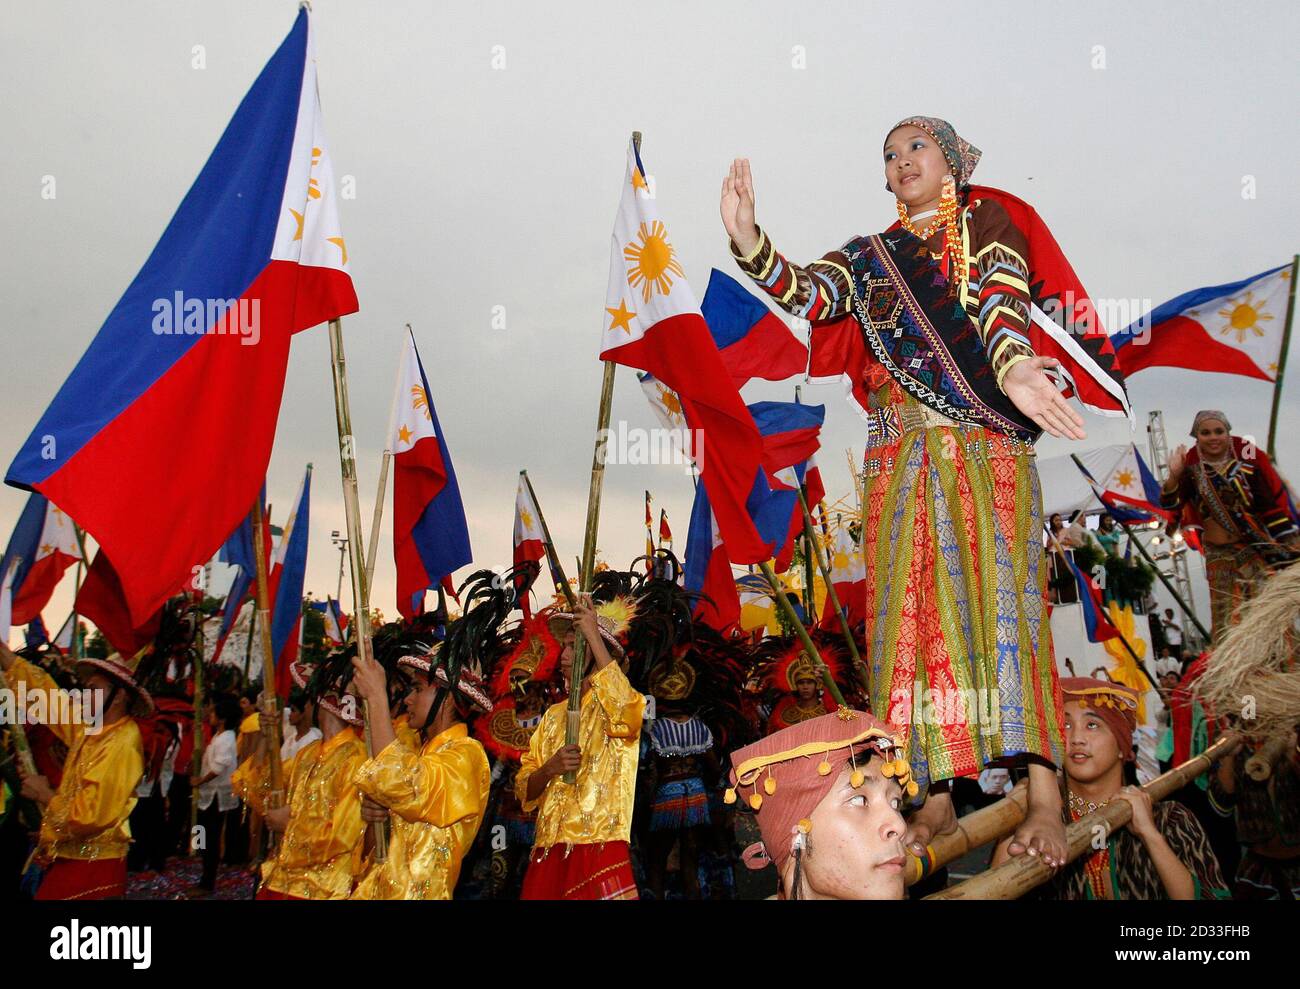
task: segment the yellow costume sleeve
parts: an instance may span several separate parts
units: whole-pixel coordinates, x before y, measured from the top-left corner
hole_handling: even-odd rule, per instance
[[[548,729],[548,724],[553,721],[548,710],[531,737],[527,749],[521,753],[521,764],[516,773],[514,784],[516,797],[524,812],[532,812],[541,804],[541,796],[531,802],[527,798],[528,780],[550,757],[552,753],[548,751],[546,740],[551,733]]]
[[[439,751],[426,751],[419,756],[396,739],[375,757],[362,766],[357,776],[357,784],[365,794],[411,823],[422,822],[446,828],[466,818],[481,816],[486,807],[487,790],[482,784],[488,779],[486,758],[480,747],[472,743],[454,744]]]
[[[324,863],[344,854],[353,854],[352,872],[356,875],[361,863],[361,839],[365,826],[360,814],[360,799],[352,782],[359,768],[365,761],[364,745],[358,745],[343,757],[340,765],[326,767],[326,771],[337,788],[333,800],[320,802],[330,807],[329,815],[311,816],[295,791],[308,783],[303,778],[306,766],[295,765],[290,785],[291,794],[288,804],[299,820],[293,822],[293,835],[295,846],[295,859],[315,863]]]
[[[143,761],[138,730],[126,725],[116,726],[111,736],[91,750],[89,743],[82,749],[82,757],[86,759],[79,785],[73,793],[65,795],[62,790],[48,808],[45,825],[60,839],[80,838],[99,834],[117,823],[128,800],[132,799],[143,772]]]
[[[634,689],[617,664],[612,662],[593,676],[591,686],[608,719],[606,734],[614,738],[634,738],[640,733],[645,705],[645,697]]]
[[[6,675],[11,688],[16,688],[19,683],[23,683],[28,691],[41,691],[51,698],[61,689],[58,685],[45,671],[19,657]],[[46,723],[46,727],[69,749],[81,735],[85,727],[81,722],[65,723],[56,718],[48,721],[58,723]],[[47,705],[47,710],[51,709],[51,705]]]

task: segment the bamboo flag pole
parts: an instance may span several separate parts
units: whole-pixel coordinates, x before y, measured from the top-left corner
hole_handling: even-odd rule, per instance
[[[946,834],[935,836],[920,857],[908,852],[905,870],[907,886],[912,885],[972,850],[999,839],[1010,832],[1023,821],[1027,813],[1028,782],[1023,781],[1005,798],[958,819],[956,830]]]
[[[821,658],[805,627],[798,617],[782,589],[774,572],[770,561],[765,561],[759,565],[772,590],[777,605],[784,610],[787,619],[795,630],[809,659],[820,672],[827,689],[840,707],[847,707],[844,697],[832,678],[829,670]]]
[[[960,899],[1015,899],[1050,879],[1054,871],[1039,858],[1021,854],[993,869],[927,897],[925,899],[955,900]],[[1132,807],[1126,800],[1114,799],[1094,812],[1068,825],[1066,829],[1067,861],[1071,862],[1095,849],[1094,843],[1099,833],[1108,837],[1114,830],[1127,824],[1132,819]],[[1233,752],[1241,742],[1237,737],[1229,735],[1221,738],[1199,755],[1151,781],[1142,788],[1154,802],[1164,799],[1211,768],[1215,762]]]
[[[600,506],[603,484],[605,452],[607,441],[616,364],[606,360],[603,364],[602,384],[598,409],[597,427],[589,491],[583,550],[578,576],[580,592],[584,594],[589,591],[594,569]],[[571,672],[566,725],[566,745],[577,744],[580,715],[580,687],[583,678],[585,662],[585,638],[580,634],[575,634],[573,663]],[[642,138],[641,131],[633,131],[632,138],[635,152],[639,155]],[[572,786],[577,774],[571,771],[564,774],[563,781]]]
[[[1284,374],[1288,356],[1291,333],[1294,318],[1296,294],[1296,281],[1300,271],[1300,253],[1293,257],[1290,275],[1287,309],[1273,397],[1266,451],[1270,459],[1275,459],[1275,438]]]
[[[389,449],[384,449],[382,457],[380,474],[368,545],[365,568],[367,596],[373,584],[373,575],[376,563],[381,523],[386,492],[387,479],[393,452]],[[369,602],[367,597],[367,607]]]
[[[264,524],[262,500],[260,490],[253,507],[253,536],[255,567],[256,618],[263,655],[262,684],[259,719],[269,719],[271,723],[266,755],[271,788],[267,804],[272,808],[278,807],[283,796],[283,772],[280,757],[280,719],[277,696],[275,692],[276,676],[271,632],[267,561],[271,549]],[[249,640],[251,649],[252,628]]]
[[[74,532],[80,553],[80,558],[77,562],[74,577],[74,586],[72,616],[72,655],[74,663],[81,658],[82,647],[79,624],[79,615],[77,607],[77,600],[87,567],[86,562],[85,532],[74,521]]]
[[[341,320],[336,318],[329,321],[329,336],[339,449],[354,610],[353,619],[358,656],[363,664],[371,658],[371,635],[367,608],[369,595],[366,570],[361,548],[362,535],[354,442],[351,424]],[[375,861],[384,862],[387,856],[387,836],[383,822],[373,822],[372,827]],[[373,757],[374,753],[369,704],[363,700],[362,705],[367,756]]]
[[[847,618],[832,584],[829,566],[817,548],[813,524],[806,500],[802,488],[798,492],[799,502],[803,515],[806,538],[814,554],[826,588],[828,597],[838,618],[855,667],[858,671],[868,698],[872,697],[868,670],[860,655]]]
[[[1116,518],[1116,521],[1129,537],[1131,544],[1136,546],[1141,554],[1155,571],[1156,575],[1161,581],[1187,617],[1195,626],[1202,636],[1205,642],[1212,642],[1210,634],[1201,623],[1189,604],[1183,600],[1181,596],[1149,554],[1144,546],[1125,522]],[[1090,476],[1077,454],[1071,453],[1071,458],[1086,477]]]
[[[604,466],[616,364],[607,360],[604,365],[599,406],[582,557],[578,576],[580,593],[586,594],[590,589],[594,567],[600,504],[603,486]],[[580,719],[581,685],[584,675],[586,642],[581,632],[575,634],[573,650],[574,654],[570,680],[566,727],[566,745],[577,745]],[[571,770],[562,777],[566,784],[573,785],[577,774]],[[639,151],[640,137],[637,131],[634,140]]]
[[[557,553],[546,521],[527,471],[524,469],[519,472],[524,481],[533,505],[537,512],[539,524],[543,534],[544,546],[548,561],[548,565],[570,608],[574,607],[576,599],[565,575]]]
[[[20,719],[16,717],[8,725],[10,732],[14,753],[24,776],[36,776],[37,771],[26,735]],[[22,556],[14,556],[6,573],[0,575],[0,594],[6,593],[4,589],[22,562]],[[10,626],[4,625],[4,633],[0,633],[0,645],[11,662],[18,658],[9,648],[7,638]],[[13,697],[4,669],[0,666],[0,693],[7,697]]]

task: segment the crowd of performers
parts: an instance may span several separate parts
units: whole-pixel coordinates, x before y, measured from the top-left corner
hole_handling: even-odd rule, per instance
[[[462,616],[442,626],[435,615],[377,630],[372,660],[341,648],[313,666],[296,665],[280,785],[266,741],[275,732],[218,690],[203,712],[211,737],[195,780],[206,868],[198,888],[211,888],[221,851],[241,856],[245,816],[250,845],[262,848],[259,898],[666,897],[902,898],[909,859],[957,827],[959,783],[1000,768],[1027,778],[1025,813],[993,854],[1034,857],[1057,871],[1035,895],[1102,898],[1297,895],[1300,852],[1294,733],[1262,786],[1232,757],[1202,781],[1200,805],[1152,804],[1134,787],[1132,739],[1140,699],[1130,688],[1101,679],[1058,677],[1051,644],[1042,504],[1033,443],[1042,433],[1082,440],[1084,423],[1068,397],[1101,414],[1130,415],[1123,377],[1082,286],[1037,212],[1014,195],[970,182],[981,152],[938,118],[907,117],[887,133],[882,150],[885,185],[897,199],[898,222],[876,236],[854,237],[805,267],[788,261],[756,220],[750,163],[738,158],[723,181],[720,212],[737,264],[775,305],[811,324],[810,373],[843,381],[868,426],[862,480],[865,624],[855,630],[861,662],[849,662],[843,638],[819,632],[811,652],[795,637],[728,637],[695,619],[697,601],[672,580],[611,569],[597,575],[590,598],[513,620],[515,584],[480,571],[461,588]],[[174,760],[165,744],[178,712],[150,699],[142,672],[112,658],[80,664],[82,682],[108,690],[106,728],[94,736],[51,724],[37,772],[9,770],[6,849],[40,821],[34,866],[11,870],[40,897],[122,895],[135,809],[163,789],[159,764],[172,763],[171,788],[187,769],[179,732]],[[1215,638],[1268,573],[1296,559],[1297,519],[1265,455],[1230,436],[1225,414],[1205,412],[1193,427],[1197,449],[1172,455],[1165,502],[1203,530],[1213,592]],[[1132,821],[1093,854],[1067,864],[1066,824],[1115,799],[1132,803]],[[1175,761],[1205,747],[1215,716],[1175,697]],[[47,684],[40,660],[0,653],[10,683]],[[1215,843],[1208,815],[1235,818],[1235,835]],[[577,640],[589,655],[578,684],[569,683]],[[149,683],[178,664],[155,649]],[[152,809],[150,833],[174,836]],[[360,729],[369,710],[370,747]]]
[[[910,825],[923,798],[902,730],[869,712],[866,664],[853,664],[842,636],[814,628],[815,660],[795,636],[725,637],[693,616],[700,600],[671,579],[673,560],[656,572],[599,571],[589,603],[558,604],[521,619],[513,577],[480,571],[464,587],[465,612],[443,627],[434,615],[377,629],[373,657],[362,664],[352,644],[295,666],[281,746],[282,785],[274,791],[256,688],[239,694],[219,688],[207,699],[201,774],[190,780],[192,672],[181,648],[144,655],[134,669],[117,658],[81,660],[73,678],[107,697],[100,732],[58,724],[27,730],[39,772],[28,777],[8,765],[3,841],[7,888],[39,899],[123,897],[130,871],[173,869],[188,853],[203,861],[202,877],[189,896],[211,892],[221,861],[252,862],[258,899],[361,899],[902,898],[910,853],[926,853]],[[1152,802],[1136,784],[1134,743],[1140,695],[1125,685],[1086,677],[1059,680],[1065,759],[1053,787],[1064,824],[1119,798],[1133,804],[1133,821],[1097,851],[1064,866],[1032,897],[1174,899],[1296,895],[1300,882],[1300,754],[1294,741],[1263,783],[1244,771],[1248,747],[1217,764],[1198,800]],[[0,652],[7,680],[33,690],[74,682],[56,650],[19,655]],[[587,644],[576,743],[566,741],[570,679],[577,635]],[[1011,856],[1012,833],[992,849],[992,866]],[[913,896],[943,885],[941,872],[913,887]],[[197,832],[189,830],[190,790],[198,790]],[[387,854],[375,854],[375,824],[383,830]],[[1025,776],[1024,759],[995,762]],[[361,726],[368,707],[372,758]],[[827,675],[846,703],[831,700]],[[1210,836],[1226,831],[1226,853]]]

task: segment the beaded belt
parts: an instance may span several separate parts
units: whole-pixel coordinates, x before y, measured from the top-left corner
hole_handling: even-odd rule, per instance
[[[921,403],[900,403],[873,410],[867,415],[868,427],[867,448],[871,449],[897,442],[907,431],[943,426],[963,428],[963,425]]]

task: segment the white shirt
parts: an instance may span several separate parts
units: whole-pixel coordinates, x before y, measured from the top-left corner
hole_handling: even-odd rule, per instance
[[[322,739],[322,734],[319,728],[313,727],[300,737],[296,737],[296,729],[290,727],[284,738],[281,749],[281,763],[286,762],[308,745],[314,741]]]
[[[1166,642],[1172,646],[1180,646],[1182,642],[1181,627],[1175,619],[1167,618],[1163,620]]]
[[[202,759],[201,777],[213,773],[214,777],[198,787],[198,808],[207,810],[215,797],[218,803],[218,809],[223,812],[234,809],[239,805],[232,791],[231,778],[237,766],[237,744],[235,731],[228,729],[217,734],[205,748]]]

